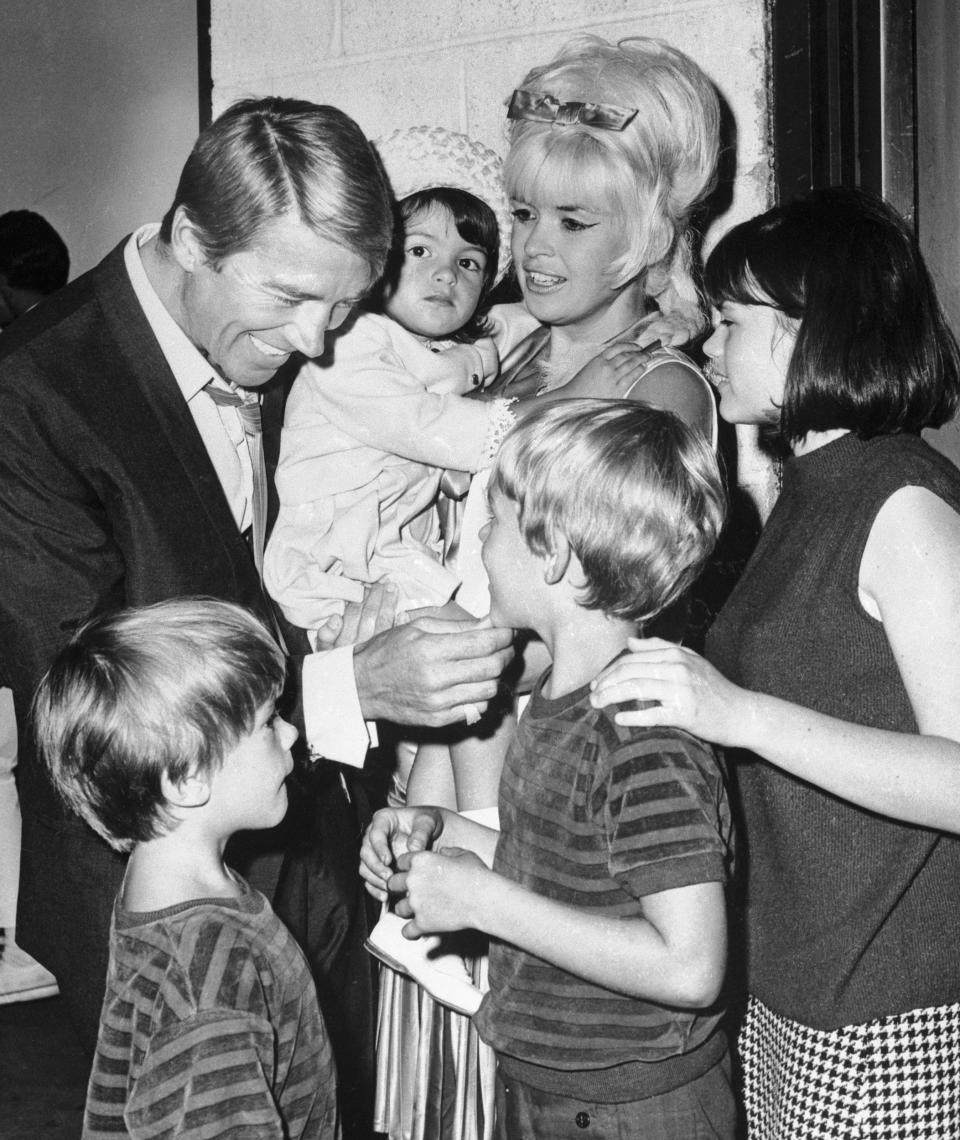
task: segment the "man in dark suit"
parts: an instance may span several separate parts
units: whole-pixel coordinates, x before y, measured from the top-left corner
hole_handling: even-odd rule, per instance
[[[18,938],[54,974],[87,1047],[94,1043],[104,980],[110,911],[123,872],[123,860],[59,804],[33,749],[27,711],[34,688],[56,651],[83,620],[106,609],[201,592],[246,604],[272,619],[257,570],[265,526],[263,489],[276,458],[284,394],[283,375],[323,351],[325,333],[338,325],[381,273],[391,239],[391,209],[386,183],[371,148],[353,121],[337,110],[291,100],[268,99],[237,104],[201,134],[183,170],[173,205],[159,226],[146,226],[121,243],[104,261],[4,334],[0,348],[0,683],[12,687],[23,740],[17,769],[24,824]],[[367,742],[363,718],[435,726],[463,719],[465,705],[485,705],[510,654],[511,632],[418,621],[332,652],[290,659],[311,753],[361,765]],[[322,914],[310,921],[342,959],[319,967],[360,990],[355,1002],[369,1018],[370,994],[357,979],[357,830],[348,772],[326,760],[319,809],[337,840],[325,843],[319,882],[331,897],[310,901]],[[262,436],[248,422],[260,412]]]

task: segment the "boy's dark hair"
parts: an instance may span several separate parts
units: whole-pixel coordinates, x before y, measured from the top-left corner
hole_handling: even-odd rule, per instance
[[[466,325],[447,338],[460,343],[472,343],[490,332],[487,314],[490,307],[490,295],[497,278],[500,237],[497,219],[491,207],[471,193],[455,187],[435,187],[416,192],[400,200],[396,208],[395,240],[376,304],[383,305],[383,288],[395,286],[404,262],[404,236],[408,222],[417,215],[439,207],[450,213],[460,237],[485,251],[486,262],[480,299],[476,311]]]
[[[38,292],[46,296],[63,287],[69,276],[69,255],[66,245],[55,229],[44,217],[30,210],[23,209],[6,212],[0,216],[0,272],[10,287]]]
[[[579,604],[610,616],[641,623],[649,620],[680,598],[702,571],[723,525],[726,500],[714,452],[701,433],[682,422],[676,415],[635,401],[570,398],[533,410],[508,433],[492,470],[490,487],[517,505],[519,530],[532,552],[542,555],[556,551],[558,535],[563,537],[580,562],[586,582]]]
[[[284,683],[285,657],[259,619],[241,606],[209,598],[178,599],[98,617],[86,623],[60,652],[38,688],[33,705],[33,723],[39,747],[56,786],[69,806],[117,850],[128,850],[138,843],[158,836],[173,827],[162,790],[162,775],[177,783],[191,773],[214,771],[245,734],[252,732],[260,708],[278,697]]]
[[[811,432],[845,428],[862,438],[939,426],[952,417],[960,402],[960,352],[939,306],[934,286],[911,228],[886,202],[863,191],[832,187],[773,209],[731,229],[712,251],[705,270],[705,291],[714,308],[725,302],[772,306],[799,325],[786,380],[780,432],[789,443]]]

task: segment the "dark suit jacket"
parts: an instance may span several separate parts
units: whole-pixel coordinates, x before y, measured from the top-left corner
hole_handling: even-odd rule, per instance
[[[129,284],[120,244],[101,264],[29,315],[0,341],[0,658],[3,680],[13,688],[20,714],[53,655],[76,626],[93,613],[119,606],[144,604],[188,593],[204,593],[244,603],[266,613],[257,574],[186,404]],[[274,383],[264,408],[265,449],[271,444],[274,464],[283,396]]]
[[[19,725],[26,727],[31,694],[57,650],[84,619],[103,610],[199,593],[236,601],[269,615],[250,552],[239,532],[196,426],[128,280],[121,243],[101,264],[18,321],[0,340],[0,681],[14,690]],[[326,763],[311,771],[295,799],[305,836],[288,820],[291,840],[274,905],[308,953],[337,1060],[346,1140],[369,1134],[373,1109],[374,962],[362,949],[371,916],[357,870],[360,835],[368,812],[361,776]],[[18,771],[23,827],[18,941],[56,974],[75,1024],[91,1049],[95,1041],[104,986],[112,902],[122,880],[124,860],[60,804],[24,731]],[[273,487],[286,382],[297,369],[295,361],[263,391],[264,447],[275,514]],[[291,660],[291,675],[299,677],[299,661]]]
[[[0,680],[13,688],[21,737],[18,779],[24,821],[19,940],[59,976],[65,996],[86,929],[105,946],[109,907],[121,878],[123,861],[62,806],[38,762],[26,728],[29,700],[52,657],[81,621],[105,609],[150,603],[185,594],[207,594],[246,604],[266,615],[268,611],[248,547],[238,529],[188,408],[131,287],[123,262],[123,242],[99,265],[27,315],[0,338]],[[277,380],[264,395],[265,453],[275,467],[283,402],[282,383]],[[88,998],[98,1014],[99,995]]]

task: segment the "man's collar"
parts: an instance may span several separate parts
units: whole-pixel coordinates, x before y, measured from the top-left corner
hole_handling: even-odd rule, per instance
[[[140,248],[159,233],[159,223],[149,223],[132,234],[124,249],[124,260],[131,284],[146,318],[187,402],[200,392],[216,373],[212,366],[192,343],[164,305],[150,281],[143,264]]]

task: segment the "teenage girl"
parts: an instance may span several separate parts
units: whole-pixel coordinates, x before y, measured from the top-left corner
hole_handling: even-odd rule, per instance
[[[596,682],[596,705],[633,699],[657,703],[616,717],[623,724],[674,725],[726,747],[740,807],[745,854],[746,957],[749,1004],[740,1040],[750,1138],[960,1136],[960,910],[955,903],[960,863],[960,471],[920,439],[922,429],[946,423],[960,404],[960,361],[913,233],[888,205],[861,192],[832,189],[774,210],[734,228],[719,243],[707,264],[706,283],[716,330],[705,347],[724,420],[773,428],[790,450],[779,498],[752,559],[707,638],[706,658],[658,640],[634,642],[635,652],[607,669]]]

